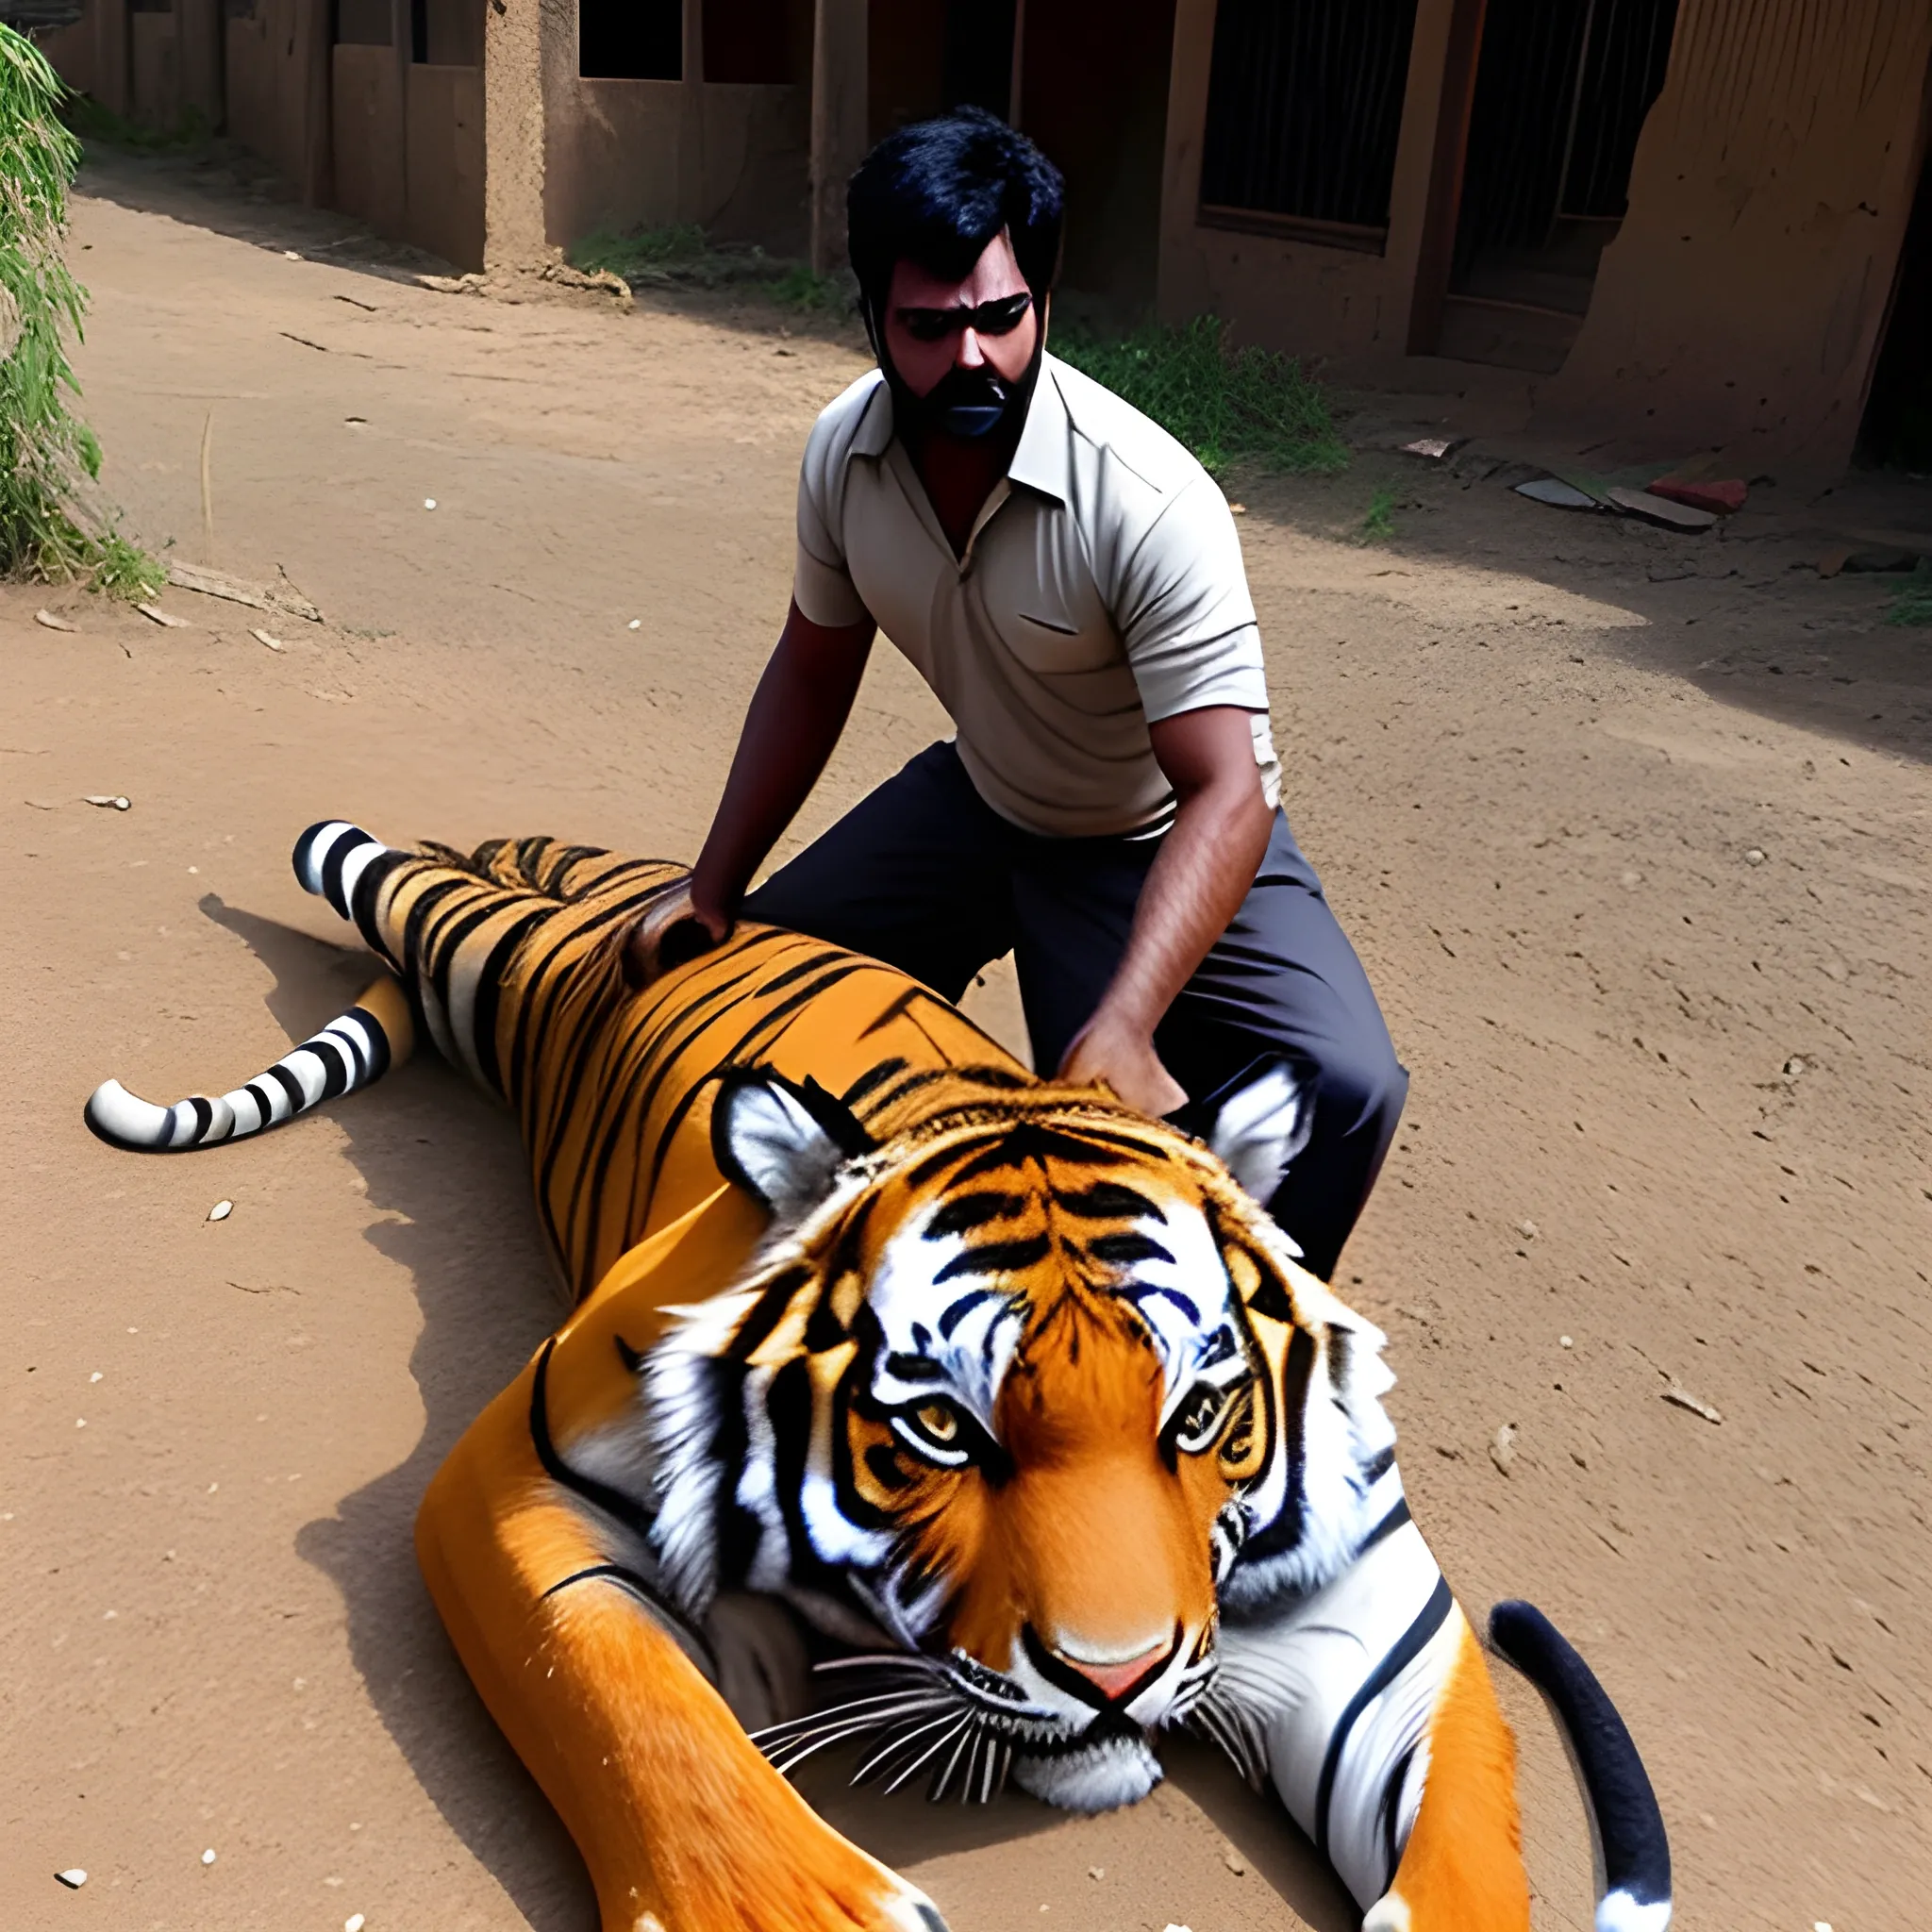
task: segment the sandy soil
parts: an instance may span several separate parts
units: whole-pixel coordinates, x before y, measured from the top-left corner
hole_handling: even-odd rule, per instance
[[[82,368],[113,491],[144,539],[203,556],[198,453],[209,416],[215,561],[261,581],[284,570],[328,615],[254,642],[255,612],[171,591],[172,630],[77,594],[1,593],[0,861],[6,1261],[0,1892],[8,1927],[498,1927],[592,1923],[575,1855],[468,1691],[425,1598],[408,1547],[413,1507],[439,1457],[543,1334],[555,1309],[509,1125],[432,1063],[284,1136],[181,1162],[115,1157],[84,1134],[79,1103],[108,1073],[162,1097],[246,1075],[345,1002],[362,969],[285,858],[310,819],[347,815],[397,841],[548,829],[647,853],[692,853],[787,591],[794,461],[812,414],[862,363],[837,330],[786,335],[770,308],[514,305],[432,293],[352,242],[308,260],[342,225],[208,196],[125,162],[94,174],[75,228],[95,306]],[[1925,1450],[1932,825],[1925,635],[1883,628],[1881,585],[1794,568],[1866,504],[1757,501],[1724,536],[1691,540],[1535,508],[1500,488],[1370,455],[1332,483],[1239,482],[1294,818],[1369,965],[1415,1081],[1410,1113],[1340,1285],[1390,1330],[1411,1496],[1465,1603],[1533,1594],[1591,1655],[1642,1744],[1674,1834],[1683,1926],[1876,1932],[1916,1921],[1932,1883]],[[1073,1823],[1017,1800],[973,1818],[821,1791],[842,1824],[917,1875],[964,1932],[1017,1927],[1346,1927],[1350,1913],[1279,1817],[1185,1748],[1175,1782],[1133,1814]],[[1508,1681],[1541,1926],[1587,1926],[1589,1845],[1561,1752],[1539,1703]],[[933,703],[883,650],[808,832],[938,732]],[[1402,493],[1392,543],[1350,541],[1376,480]],[[1355,427],[1443,415],[1448,396],[1375,402]],[[1663,1399],[1674,1382],[1723,1416],[1716,1424]],[[1010,1028],[1010,990],[994,974],[984,1010]],[[1489,1453],[1502,1424],[1520,1432],[1507,1474]]]

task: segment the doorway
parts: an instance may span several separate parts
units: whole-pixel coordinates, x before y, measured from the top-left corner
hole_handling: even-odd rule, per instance
[[[1932,472],[1932,129],[1928,129],[1926,151],[1896,275],[1893,297],[1861,427],[1859,453],[1870,463],[1922,474]]]
[[[1664,84],[1679,0],[1489,0],[1484,20],[1449,282],[1437,353],[1546,374],[1560,369],[1587,311],[1603,250],[1615,236],[1626,210],[1630,174],[1641,125]]]

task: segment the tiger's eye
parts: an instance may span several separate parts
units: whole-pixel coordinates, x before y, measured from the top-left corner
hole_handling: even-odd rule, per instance
[[[917,1412],[917,1418],[922,1427],[936,1441],[943,1443],[952,1441],[959,1432],[958,1418],[947,1405],[934,1402],[924,1407]]]

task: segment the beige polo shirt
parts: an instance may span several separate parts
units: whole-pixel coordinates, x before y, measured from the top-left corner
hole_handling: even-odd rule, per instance
[[[1172,821],[1174,797],[1152,752],[1147,724],[1212,705],[1253,712],[1256,762],[1271,807],[1279,793],[1261,651],[1236,528],[1224,498],[1196,459],[1167,433],[1112,392],[1046,355],[1009,471],[978,515],[962,558],[955,556],[903,445],[893,437],[891,393],[877,370],[857,381],[821,414],[808,443],[800,476],[795,599],[805,617],[828,627],[873,618],[925,679],[956,724],[958,754],[980,796],[1013,824],[1053,837],[1157,832]]]

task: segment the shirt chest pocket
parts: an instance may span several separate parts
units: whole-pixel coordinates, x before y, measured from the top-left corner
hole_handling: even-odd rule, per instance
[[[1001,543],[975,573],[978,598],[990,628],[1019,666],[1043,676],[1089,673],[1124,663],[1122,641],[1085,565],[1062,557],[1044,530],[1025,531],[1035,541]]]

